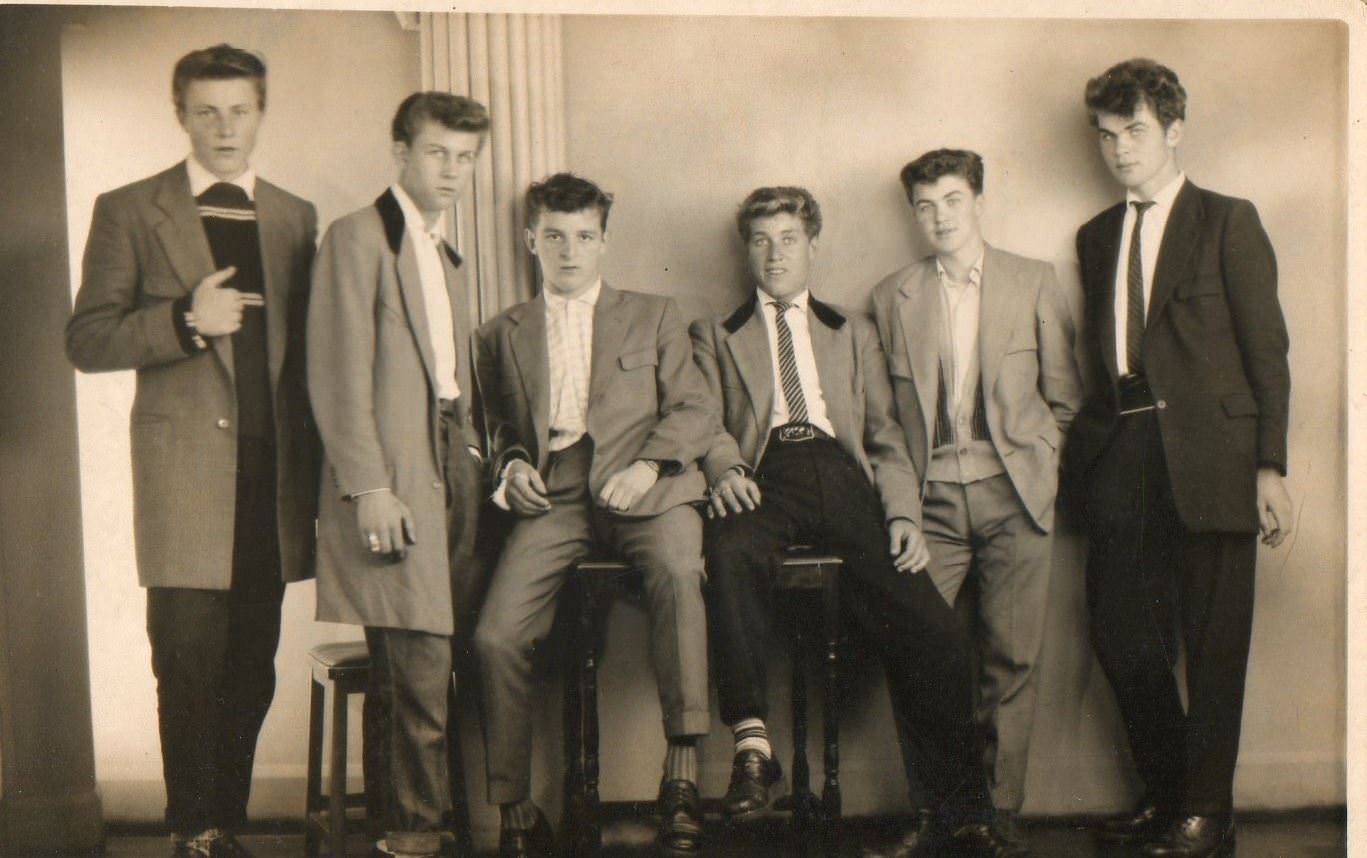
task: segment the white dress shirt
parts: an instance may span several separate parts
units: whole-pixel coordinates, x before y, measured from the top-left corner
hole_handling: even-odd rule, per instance
[[[1185,182],[1185,173],[1180,173],[1152,198],[1153,205],[1146,210],[1141,228],[1141,257],[1145,313],[1150,303],[1154,276],[1163,234],[1176,197]],[[1133,229],[1136,218],[1135,203],[1142,200],[1130,190],[1126,195],[1126,208],[1121,231],[1121,240],[1118,252],[1114,286],[1115,340],[1117,367],[1120,375],[1129,374],[1126,339],[1128,314],[1128,262]]]
[[[445,211],[440,215],[435,225],[428,228],[415,202],[397,183],[389,188],[398,202],[415,248],[434,362],[434,373],[440,399],[455,400],[461,393],[456,377],[457,363],[454,327],[449,292],[441,257],[445,220]]]
[[[226,181],[219,178],[205,167],[192,154],[187,157],[186,161],[191,197],[197,197],[214,184]],[[242,174],[231,180],[227,180],[228,184],[236,185],[245,191],[249,200],[254,200],[254,192],[257,178],[253,168],[249,166]]]
[[[804,290],[788,300],[793,306],[786,311],[784,317],[791,332],[795,361],[801,385],[809,423],[832,436],[836,433],[828,419],[810,336],[809,290]],[[760,291],[759,297],[770,348],[773,378],[773,407],[770,417],[770,429],[790,423],[787,401],[784,395],[780,373],[775,299]]]
[[[963,411],[964,394],[973,388],[969,373],[977,368],[975,358],[977,352],[981,297],[981,275],[985,247],[970,269],[967,282],[961,283],[953,281],[938,259],[935,264],[941,289],[942,320],[950,347],[951,361],[947,368],[947,396],[950,414],[957,416]]]
[[[594,310],[601,291],[601,279],[591,287],[573,298],[562,297],[549,289],[545,290],[550,396],[549,432],[548,449],[553,452],[573,446],[587,431],[586,420],[591,372]]]

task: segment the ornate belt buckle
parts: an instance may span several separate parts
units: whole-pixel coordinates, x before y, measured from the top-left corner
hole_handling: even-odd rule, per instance
[[[810,424],[789,424],[779,428],[779,439],[784,442],[795,442],[808,441],[814,439],[815,435],[813,428]]]

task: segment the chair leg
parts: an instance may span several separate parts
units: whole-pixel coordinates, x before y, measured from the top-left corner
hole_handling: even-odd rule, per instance
[[[823,704],[824,760],[825,778],[823,786],[821,819],[823,848],[826,854],[832,856],[838,854],[842,811],[839,778],[838,702],[839,698],[839,640],[840,628],[838,575],[835,567],[824,567],[823,572],[823,625],[825,649],[825,691]]]
[[[579,640],[583,660],[579,666],[581,681],[583,777],[583,816],[580,824],[579,855],[596,855],[601,847],[601,832],[599,782],[599,751],[600,747],[597,678],[601,624],[601,601],[597,586],[589,579],[582,582],[581,592],[583,600],[579,614]]]
[[[332,702],[332,737],[330,761],[328,806],[329,810],[329,854],[335,858],[346,854],[346,795],[347,719],[347,696],[334,687]]]
[[[305,850],[307,858],[316,858],[319,851],[319,841],[312,815],[322,807],[321,774],[323,747],[324,686],[310,677],[310,700],[308,730],[308,750],[306,784],[305,821]]]
[[[451,820],[460,855],[474,855],[469,812],[469,803],[466,785],[457,696],[457,673],[453,670],[448,695],[448,720],[447,731],[448,753],[448,774],[452,806]]]
[[[793,643],[791,689],[793,746],[791,770],[792,788],[791,800],[792,808],[792,823],[800,842],[805,842],[813,822],[813,798],[810,787],[810,771],[807,754],[808,723],[806,678],[802,663],[802,634],[798,632]]]

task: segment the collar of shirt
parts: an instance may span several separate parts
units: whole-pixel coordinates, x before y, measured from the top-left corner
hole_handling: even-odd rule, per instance
[[[937,256],[936,261],[936,269],[940,284],[951,287],[978,286],[981,282],[981,274],[986,247],[984,245],[975,261],[970,268],[967,283],[956,282],[950,276]]]
[[[808,309],[809,290],[805,289],[795,295],[785,299],[778,299],[765,293],[761,293],[762,297],[762,304],[771,312],[776,312],[776,305],[779,300],[783,300],[790,305],[789,312],[796,310],[805,314]]]
[[[1185,173],[1181,171],[1165,186],[1153,195],[1151,200],[1155,205],[1149,209],[1145,219],[1156,213],[1157,208],[1163,210],[1164,214],[1170,209],[1176,197],[1186,180]],[[1131,190],[1126,192],[1126,203],[1127,213],[1133,212],[1132,203],[1144,201]]]
[[[588,305],[590,308],[595,307],[601,292],[602,281],[600,277],[591,287],[573,298],[562,296],[549,289],[543,289],[543,293],[548,305],[560,309],[571,301]]]
[[[187,170],[190,186],[191,197],[197,197],[214,184],[225,181],[216,176],[205,167],[191,154],[186,159]],[[257,178],[254,169],[249,166],[242,174],[231,180],[227,180],[229,184],[236,185],[244,190],[249,200],[254,200],[254,191]]]
[[[435,224],[429,228],[418,206],[399,184],[390,185],[390,191],[395,197],[405,218],[406,227],[413,232],[427,235],[436,243],[444,240],[446,219],[446,211],[441,212]]]

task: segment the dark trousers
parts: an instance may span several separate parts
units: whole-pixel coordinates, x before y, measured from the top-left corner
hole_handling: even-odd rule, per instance
[[[449,762],[450,743],[458,740],[454,733],[448,738],[448,700],[452,679],[452,639],[448,636],[404,629],[366,627],[365,634],[372,667],[363,710],[364,772],[371,819],[381,824],[390,848],[420,854],[438,852],[442,830],[450,823],[451,793]],[[460,408],[444,404],[439,439],[443,456],[446,488],[447,536],[451,567],[454,608],[459,615],[472,565],[480,499],[480,468],[462,442]]]
[[[1109,443],[1087,477],[1086,499],[1091,544],[1087,570],[1087,591],[1093,644],[1119,704],[1136,765],[1150,799],[1184,813],[1211,815],[1227,814],[1232,806],[1232,782],[1237,755],[1252,618],[1256,546],[1254,533],[1192,533],[1182,522],[1175,508],[1155,412],[1151,410],[1122,417]],[[1188,709],[1184,713],[1174,670],[1180,647],[1185,648]]]
[[[709,620],[715,648],[722,720],[729,724],[748,717],[766,718],[766,656],[770,631],[769,571],[775,554],[795,542],[814,542],[846,560],[841,580],[841,606],[849,622],[880,652],[909,781],[920,783],[949,824],[978,819],[991,812],[982,765],[982,741],[974,722],[968,637],[928,574],[903,574],[893,567],[881,503],[859,465],[832,440],[783,443],[772,440],[755,475],[763,497],[758,510],[710,520],[705,541],[709,579]]]
[[[193,836],[213,827],[233,829],[245,823],[256,741],[275,688],[274,658],[280,634],[280,608],[285,588],[281,580],[275,504],[274,449],[268,442],[239,438],[232,584],[228,591],[150,587],[147,596],[147,627],[157,685],[159,725],[167,799],[166,822],[174,834]]]

